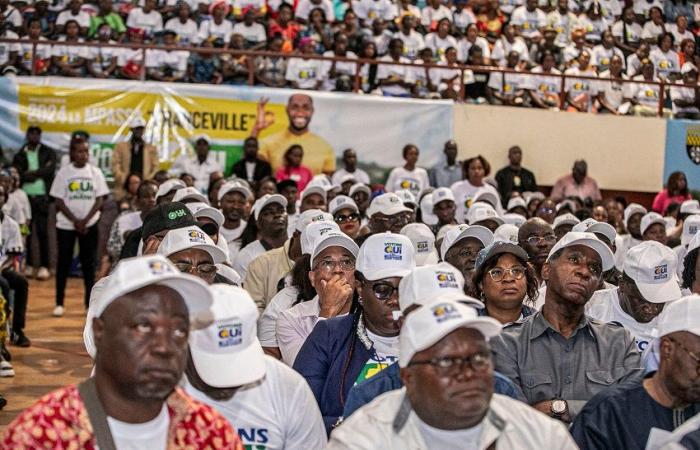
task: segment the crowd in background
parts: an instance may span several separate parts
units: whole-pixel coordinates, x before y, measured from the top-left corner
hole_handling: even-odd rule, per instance
[[[244,153],[228,177],[212,153],[207,135],[194,138],[195,155],[182,155],[169,170],[161,170],[158,151],[143,140],[144,120],[131,121],[129,138],[115,147],[112,163],[115,185],[110,190],[100,169],[91,162],[88,133],[75,131],[64,159],[42,141],[42,130],[34,125],[27,130],[26,142],[0,176],[1,304],[10,338],[2,340],[19,348],[32,345],[24,330],[29,276],[41,283],[50,277],[49,225],[57,235],[55,320],[71,309],[86,310],[84,345],[94,363],[93,378],[49,393],[19,415],[5,431],[0,448],[245,448],[375,449],[386,448],[497,448],[520,449],[696,448],[700,431],[700,276],[700,203],[692,198],[683,172],[673,173],[649,209],[622,197],[605,197],[581,159],[548,190],[539,186],[518,145],[507,150],[508,164],[496,172],[481,154],[460,161],[457,142],[444,142],[438,163],[428,169],[420,166],[421,149],[409,143],[402,148],[403,161],[379,183],[361,168],[353,148],[343,151],[341,167],[296,143],[273,158],[253,136],[244,141]],[[77,270],[86,290],[82,300],[65,297],[66,279]],[[8,347],[3,343],[0,353],[0,377],[16,377]],[[121,211],[115,220],[103,214],[110,203]],[[106,241],[107,253],[98,262],[96,249]]]
[[[3,0],[0,6],[0,38],[24,38],[47,41],[38,45],[34,56],[31,44],[0,44],[0,72],[9,73],[104,78],[140,79],[144,70],[148,80],[241,85],[253,80],[256,85],[332,91],[353,91],[357,74],[361,92],[390,96],[457,99],[464,90],[465,101],[539,108],[614,114],[657,115],[661,98],[658,81],[679,85],[668,88],[661,106],[663,114],[698,119],[697,88],[680,85],[697,85],[696,22],[700,14],[689,1],[551,0],[421,0],[415,3],[410,0],[299,0],[292,3],[259,0],[171,1],[143,0],[136,2],[105,0],[83,4],[82,0],[37,1],[33,2]],[[288,56],[255,57],[233,53],[190,52],[182,47],[280,51]],[[126,48],[73,46],[79,42],[153,44],[158,47],[147,51]],[[389,64],[357,64],[353,62],[309,59],[311,55],[382,61]],[[458,69],[457,64],[507,68],[520,74]],[[412,67],[412,63],[439,64],[438,68]],[[569,75],[563,87],[557,74]],[[640,83],[624,83],[632,78]]]

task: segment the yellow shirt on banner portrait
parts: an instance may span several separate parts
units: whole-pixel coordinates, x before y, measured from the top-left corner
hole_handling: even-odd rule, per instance
[[[280,167],[284,166],[284,154],[291,145],[296,144],[300,145],[303,149],[304,153],[303,158],[303,164],[308,167],[315,174],[325,173],[330,174],[335,171],[336,165],[336,159],[335,154],[330,144],[323,138],[309,131],[300,135],[293,134],[287,129],[278,132],[261,139],[260,144],[259,157],[267,161],[271,164],[273,173]]]

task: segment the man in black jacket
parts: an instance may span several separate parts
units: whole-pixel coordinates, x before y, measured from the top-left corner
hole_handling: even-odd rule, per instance
[[[26,133],[26,143],[14,157],[12,165],[16,167],[20,175],[21,187],[29,197],[32,215],[32,221],[34,225],[33,231],[37,234],[40,258],[37,262],[32,255],[32,235],[28,240],[28,253],[27,276],[33,276],[36,269],[36,279],[45,280],[49,278],[48,233],[48,212],[50,199],[48,194],[55,175],[57,158],[56,153],[53,149],[41,143],[42,130],[37,126],[30,126]]]
[[[248,181],[252,185],[256,184],[262,179],[268,176],[272,176],[271,166],[268,162],[258,158],[258,153],[259,147],[257,138],[253,137],[248,137],[244,142],[244,155],[242,159],[233,165],[233,174],[240,178]]]
[[[497,172],[495,178],[498,184],[498,189],[503,207],[507,207],[508,201],[510,200],[512,192],[530,192],[537,191],[537,186],[534,174],[530,171],[522,167],[522,149],[518,146],[514,146],[509,149],[508,153],[509,165],[503,168]]]

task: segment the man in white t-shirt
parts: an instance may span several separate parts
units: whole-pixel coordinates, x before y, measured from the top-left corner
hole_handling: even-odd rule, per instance
[[[90,14],[87,12],[82,10],[82,0],[71,0],[67,9],[58,14],[56,21],[56,31],[58,34],[62,34],[64,30],[64,26],[68,20],[75,20],[80,26],[81,35],[85,36],[90,26]]]
[[[180,273],[174,265],[161,256],[154,255],[122,261],[111,275],[99,300],[95,305],[91,334],[96,344],[95,375],[77,386],[67,386],[48,394],[22,413],[8,429],[9,433],[3,437],[3,446],[10,448],[61,448],[108,447],[101,437],[97,437],[89,421],[102,420],[116,448],[162,450],[169,448],[242,448],[240,440],[226,420],[212,408],[194,400],[177,387],[187,363],[190,322],[209,313],[212,303],[212,294],[201,280]],[[43,433],[39,436],[34,432],[37,423],[41,423]]]
[[[413,448],[487,448],[495,442],[503,449],[534,449],[551,447],[554,441],[559,449],[573,449],[577,447],[563,425],[535,411],[525,404],[493,392],[494,377],[489,340],[501,332],[501,324],[492,318],[478,316],[477,309],[458,303],[460,299],[438,295],[436,299],[407,316],[400,334],[399,366],[404,388],[385,393],[357,411],[332,432],[328,449]]]
[[[146,67],[148,72],[149,78],[158,81],[173,82],[183,80],[186,74],[189,56],[189,52],[178,48],[176,44],[177,33],[172,30],[166,30],[163,34],[163,41],[161,49],[146,50]]]
[[[306,23],[309,17],[309,13],[314,9],[319,8],[324,11],[328,23],[332,23],[335,19],[333,3],[331,0],[300,0],[296,7],[295,17],[302,23]]]
[[[14,43],[0,43],[0,75],[8,71],[16,71],[15,65],[17,64],[19,54],[21,50],[20,44]],[[2,30],[0,33],[0,38],[9,39],[19,39],[19,36],[14,32],[7,29],[5,17],[0,13],[0,29]]]
[[[644,351],[653,338],[652,333],[657,326],[657,318],[667,303],[678,299],[682,296],[676,271],[677,257],[671,249],[655,241],[645,241],[628,250],[624,262],[623,273],[618,287],[597,291],[586,305],[586,313],[593,318],[606,322],[615,322],[626,328],[634,338],[640,352]]]
[[[245,220],[248,201],[253,195],[246,186],[238,182],[226,182],[220,189],[218,195],[219,206],[224,217],[224,222],[219,231],[222,238],[226,241],[229,251],[229,260],[234,261],[240,249],[240,237],[247,225],[247,221]]]
[[[349,148],[344,150],[342,159],[344,167],[338,170],[333,174],[332,183],[336,185],[340,185],[347,175],[354,176],[355,182],[370,185],[370,179],[368,173],[357,167],[357,155],[354,149]]]
[[[183,382],[185,391],[196,399],[212,407],[225,417],[236,429],[246,448],[264,448],[268,450],[295,449],[322,449],[326,443],[326,435],[321,414],[309,386],[299,374],[272,357],[265,355],[257,337],[257,325],[258,311],[249,294],[241,288],[219,284],[211,288],[214,300],[212,308],[213,322],[206,328],[192,331],[189,338],[190,354],[185,372],[186,378]]]
[[[323,82],[323,61],[316,59],[311,59],[303,58],[290,58],[287,67],[285,78],[290,82],[292,87],[296,89],[305,89],[318,90],[321,86]],[[301,55],[314,55],[314,44],[311,38],[307,37],[301,39],[298,45]]]
[[[693,119],[697,120],[700,116],[700,110],[697,105],[698,68],[691,62],[685,62],[681,68],[682,80],[676,81],[677,86],[671,86],[670,91],[670,95],[672,103],[672,110],[675,118]],[[689,85],[694,87],[687,87],[682,85]]]
[[[243,9],[243,16],[244,20],[235,24],[233,27],[233,32],[242,35],[245,41],[245,48],[250,49],[257,49],[262,47],[266,44],[267,38],[265,27],[256,21],[256,10],[250,6]]]
[[[210,138],[204,134],[196,137],[194,141],[196,156],[192,158],[185,155],[176,160],[171,171],[177,174],[187,173],[193,176],[195,180],[195,186],[201,193],[206,194],[210,183],[210,175],[215,172],[223,172],[221,165],[217,160],[215,154],[210,151]]]
[[[413,70],[407,66],[403,66],[387,64],[380,64],[377,70],[377,80],[384,95],[386,96],[409,97],[414,84],[413,77]],[[403,56],[404,50],[404,45],[401,39],[394,38],[389,42],[388,49],[388,54],[381,58],[382,61],[395,62],[406,64],[412,62]]]
[[[147,37],[151,37],[155,34],[163,30],[163,23],[161,13],[156,10],[157,0],[146,0],[142,9],[138,7],[131,10],[126,21],[126,26],[130,28],[136,28],[144,30]]]
[[[196,45],[200,43],[199,30],[195,21],[191,17],[191,9],[187,2],[182,1],[178,3],[178,8],[176,12],[176,16],[168,20],[165,24],[165,30],[170,30],[175,32],[178,38],[177,41],[178,45],[183,46]]]
[[[510,22],[520,28],[520,34],[526,38],[531,38],[543,29],[547,23],[545,13],[537,7],[538,3],[538,0],[527,0],[525,4],[514,9],[511,16]]]
[[[392,21],[397,15],[396,5],[391,0],[353,0],[353,8],[361,22],[367,25],[372,24],[375,19],[380,19],[388,21]]]

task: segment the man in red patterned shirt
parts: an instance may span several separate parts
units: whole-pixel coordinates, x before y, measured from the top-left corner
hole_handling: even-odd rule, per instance
[[[96,449],[144,449],[155,450],[178,449],[243,449],[240,440],[226,420],[211,408],[194,400],[177,387],[187,363],[189,323],[206,323],[210,318],[211,294],[205,283],[194,277],[182,273],[170,262],[160,255],[123,260],[111,276],[93,319],[93,332],[97,350],[94,376],[77,386],[69,386],[48,394],[18,416],[8,427],[0,445],[1,449]],[[193,235],[191,239],[204,238]]]

